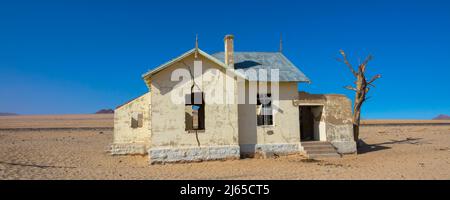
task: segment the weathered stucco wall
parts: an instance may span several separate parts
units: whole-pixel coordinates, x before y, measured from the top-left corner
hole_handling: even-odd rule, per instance
[[[301,151],[299,129],[299,120],[298,122],[299,112],[298,107],[293,105],[293,100],[298,98],[297,83],[293,82],[282,82],[278,84],[279,90],[279,97],[278,106],[273,106],[274,112],[273,121],[273,125],[257,126],[256,105],[254,104],[250,104],[248,100],[249,96],[249,85],[247,81],[245,85],[246,99],[246,104],[239,105],[239,141],[242,154],[247,154],[251,156],[252,154],[260,152],[283,154],[292,153]],[[275,93],[270,92],[271,84],[268,84],[268,92],[275,96]],[[244,87],[243,85],[239,84],[239,87]]]
[[[150,156],[151,162],[162,162],[180,160],[179,161],[204,158],[219,159],[231,157],[235,158],[239,156],[239,148],[235,151],[216,151],[213,150],[227,145],[231,149],[236,149],[238,142],[238,133],[237,104],[215,103],[211,103],[211,99],[206,91],[221,91],[225,93],[225,79],[220,80],[214,79],[195,79],[197,85],[201,80],[205,97],[205,130],[193,131],[189,132],[185,130],[185,106],[184,102],[172,102],[172,93],[176,92],[175,87],[181,81],[171,81],[172,72],[177,69],[190,69],[192,73],[194,70],[194,56],[191,55],[154,75],[151,79],[151,101],[153,106],[151,114],[152,130]],[[202,66],[203,74],[208,73],[208,69],[216,69],[216,72],[226,75],[225,69],[200,55],[199,57],[202,61]],[[236,85],[233,78],[232,85],[234,89],[232,97],[236,102]],[[202,154],[202,156],[188,156],[191,154]],[[192,82],[190,81],[186,83],[189,89]],[[213,155],[211,154],[223,153],[223,155]]]
[[[338,153],[346,154],[349,153],[356,153],[356,144],[353,139],[352,111],[351,101],[344,95],[331,94],[327,95],[317,94],[310,94],[303,92],[299,92],[299,99],[294,101],[294,104],[298,106],[323,106],[323,112],[320,121],[325,123],[321,127],[324,131],[320,130],[321,135],[325,135],[326,139],[322,136],[320,138],[320,140],[329,142],[337,149]]]
[[[327,141],[330,141],[337,149],[339,153],[356,153],[356,144],[354,141],[353,133],[352,116],[352,108],[350,99],[343,95],[325,95],[326,99],[326,103],[325,106],[326,110],[326,114],[325,118],[326,124]]]
[[[114,115],[114,132],[112,150],[112,154],[146,154],[146,149],[150,143],[151,128],[150,111],[151,96],[150,92],[145,94],[121,106],[116,109]],[[137,127],[133,128],[131,125],[132,123],[132,117],[140,114],[142,115],[142,127]]]
[[[300,105],[324,105],[327,99],[326,99],[325,95],[319,94],[311,94],[304,92],[298,92],[298,97],[299,98],[295,99],[295,105],[299,106]]]

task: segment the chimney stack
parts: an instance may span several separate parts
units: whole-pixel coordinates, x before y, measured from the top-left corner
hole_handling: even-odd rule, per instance
[[[230,67],[233,68],[234,68],[234,43],[233,45],[234,36],[232,35],[226,35],[224,39],[225,47],[225,64]]]

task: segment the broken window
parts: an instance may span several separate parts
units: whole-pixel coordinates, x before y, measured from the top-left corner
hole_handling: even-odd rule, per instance
[[[273,125],[273,116],[272,103],[271,94],[258,94],[257,97],[257,103],[256,107],[257,117],[257,124],[258,126],[265,125]]]
[[[132,113],[131,120],[131,128],[139,128],[143,127],[143,114],[141,113]]]
[[[186,95],[185,112],[185,129],[188,130],[204,130],[205,128],[205,104],[203,100],[203,93],[198,92],[200,93],[193,93]]]

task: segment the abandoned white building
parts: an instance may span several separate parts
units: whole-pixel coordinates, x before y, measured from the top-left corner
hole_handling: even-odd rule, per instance
[[[234,52],[233,35],[227,35],[224,40],[225,51],[210,55],[199,49],[195,48],[144,74],[143,78],[150,91],[141,96],[120,106],[115,110],[114,123],[114,136],[111,152],[116,155],[137,154],[147,154],[151,163],[227,159],[238,159],[242,157],[253,157],[302,153],[310,157],[321,156],[339,156],[339,154],[356,153],[356,145],[353,139],[351,115],[351,101],[343,95],[312,95],[299,91],[299,83],[311,82],[303,73],[280,52]],[[173,102],[173,96],[180,92],[175,89],[182,80],[177,78],[174,81],[173,74],[179,69],[189,70],[190,76],[184,84],[191,86],[190,91],[182,94],[184,102]],[[256,77],[249,77],[244,72],[259,69],[271,70],[276,69],[278,73],[276,80],[271,78],[263,79],[259,73]],[[225,103],[209,103],[213,97],[206,91],[224,91],[229,101]],[[205,74],[211,69],[227,78],[217,80],[201,78]],[[192,75],[197,61],[202,61],[200,74]],[[276,105],[271,105],[273,95],[278,97]],[[260,89],[261,82],[268,85],[266,89]],[[203,87],[193,89],[195,84],[201,84]],[[232,86],[233,90],[225,89],[225,85]],[[250,91],[256,86],[258,86],[255,92]],[[192,97],[200,97],[200,102]],[[256,98],[256,102],[252,102],[251,98]],[[236,103],[242,99],[245,103]],[[276,85],[277,91],[271,89]]]

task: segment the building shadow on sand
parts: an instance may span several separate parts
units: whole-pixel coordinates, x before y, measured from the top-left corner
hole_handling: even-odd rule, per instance
[[[391,140],[388,142],[379,143],[373,144],[368,144],[364,141],[360,139],[359,141],[358,154],[363,154],[377,151],[389,149],[393,148],[385,145],[402,144],[408,144],[417,145],[422,144],[421,140],[424,138],[409,138],[408,136],[408,138],[400,140]]]

